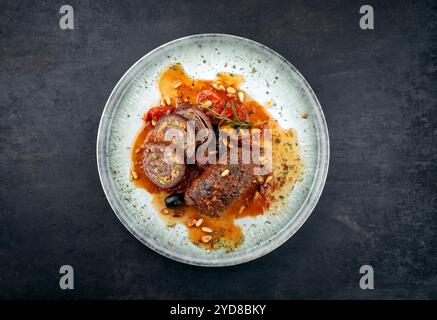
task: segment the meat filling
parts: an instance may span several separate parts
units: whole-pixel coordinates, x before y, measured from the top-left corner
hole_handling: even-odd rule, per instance
[[[178,159],[176,153],[165,154],[169,148],[165,148],[169,145],[162,143],[147,142],[144,147],[143,164],[143,170],[146,175],[153,183],[162,188],[171,188],[180,182],[184,177],[186,165],[183,163],[183,159]],[[166,162],[166,158],[170,160]]]

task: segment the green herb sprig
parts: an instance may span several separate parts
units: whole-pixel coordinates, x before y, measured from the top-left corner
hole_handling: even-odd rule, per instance
[[[247,121],[242,121],[238,116],[236,112],[235,107],[234,105],[231,105],[231,109],[232,113],[235,118],[235,120],[231,119],[227,117],[223,114],[221,114],[214,110],[209,107],[208,107],[201,105],[202,108],[207,109],[213,113],[214,113],[214,117],[220,121],[219,125],[220,124],[224,123],[225,124],[233,127],[239,130],[243,128],[248,128],[252,126],[252,123]],[[227,107],[227,105],[224,109],[225,112]]]

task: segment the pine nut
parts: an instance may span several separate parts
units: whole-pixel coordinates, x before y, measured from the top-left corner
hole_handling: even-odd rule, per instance
[[[244,94],[244,93],[240,91],[239,93],[238,91],[238,97],[240,102],[243,103],[244,101],[244,97],[245,99]]]
[[[177,81],[174,85],[175,90],[176,89],[179,88],[182,84],[182,82],[181,81]]]
[[[258,191],[257,191],[254,193],[253,200],[256,200],[259,196],[260,195]]]
[[[207,243],[212,239],[212,236],[208,235],[204,235],[206,236],[202,236],[201,239],[202,242]]]
[[[264,181],[263,177],[261,176],[257,176],[256,179],[259,184],[262,184]]]
[[[200,229],[204,232],[208,233],[212,233],[213,231],[211,228],[207,227],[203,227]]]
[[[226,91],[226,87],[225,89],[224,85],[218,85],[219,91]]]
[[[236,92],[236,90],[232,87],[228,87],[226,90],[227,92],[231,94],[235,94]]]
[[[203,102],[202,105],[203,107],[208,108],[212,106],[212,102],[213,101],[207,100]]]
[[[167,105],[171,105],[171,99],[168,95],[165,99],[165,101]]]
[[[194,218],[190,218],[187,222],[187,226],[190,227],[194,226],[196,224],[197,220]]]
[[[221,174],[221,177],[225,177],[225,176],[229,175],[229,169],[225,169]]]
[[[200,227],[203,223],[204,219],[203,221],[203,218],[200,218],[195,224],[196,227]]]
[[[266,102],[265,106],[268,107],[272,106],[273,102],[271,99],[270,101]]]
[[[168,215],[170,212],[170,210],[166,208],[162,208],[164,209],[161,209],[161,213],[164,215]]]
[[[245,207],[246,206],[242,205],[239,210],[239,213],[242,213],[245,208]]]
[[[156,124],[156,120],[154,119],[153,118],[151,122],[152,126],[155,126]]]
[[[274,176],[269,175],[266,179],[264,183],[264,187],[265,186],[270,182],[272,181],[273,177]]]
[[[132,177],[134,180],[138,179],[138,173],[136,171],[132,170],[131,173]]]
[[[166,104],[165,99],[163,98],[161,98],[160,102],[161,106],[165,106]]]

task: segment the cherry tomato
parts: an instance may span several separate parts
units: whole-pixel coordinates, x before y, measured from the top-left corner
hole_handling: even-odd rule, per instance
[[[219,113],[220,113],[224,110],[223,109],[225,102],[217,93],[212,90],[207,89],[202,91],[198,94],[197,99],[198,103],[202,103],[208,100],[212,102],[212,104],[211,108],[215,111]]]
[[[225,113],[224,115],[228,118],[233,119],[234,115],[233,117],[233,110],[232,112],[231,108],[226,108],[224,112]]]
[[[236,113],[238,117],[241,121],[245,121],[247,116],[246,112],[242,105],[238,104],[236,108]]]
[[[245,121],[247,116],[245,111],[242,105],[231,101],[227,106],[226,99],[221,97],[218,93],[211,89],[201,91],[198,95],[197,98],[198,103],[202,103],[206,101],[211,101],[212,103],[210,109],[205,112],[209,117],[210,115],[212,123],[217,123],[220,121],[216,118],[218,114],[222,115],[230,119],[235,120],[234,110],[237,116],[241,121]]]
[[[152,108],[148,111],[144,118],[145,121],[149,121],[153,119],[156,121],[157,120],[168,113],[170,113],[174,112],[175,108],[175,107],[171,105],[168,105],[164,106],[160,106]]]
[[[244,121],[246,120],[246,112],[241,104],[232,104],[227,106],[222,114],[228,118],[234,120],[236,120],[235,117],[236,114],[239,120]],[[234,110],[235,112],[236,113],[234,115]],[[234,109],[233,111],[232,109],[233,107]]]

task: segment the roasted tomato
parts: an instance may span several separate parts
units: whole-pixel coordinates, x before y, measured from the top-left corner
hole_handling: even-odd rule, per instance
[[[238,120],[245,121],[247,116],[246,112],[243,106],[243,105],[232,102],[229,102],[225,105],[223,115],[230,119],[235,120],[235,114],[238,118]]]
[[[150,109],[144,117],[145,122],[146,121],[149,121],[153,119],[156,121],[157,120],[165,115],[166,115],[175,111],[175,106],[169,105],[165,105],[167,106],[161,106],[155,107]]]
[[[212,104],[211,109],[218,113],[222,113],[225,103],[225,102],[217,93],[212,90],[203,90],[198,94],[197,99],[198,103],[203,103],[208,100],[212,102]]]
[[[247,117],[247,115],[246,111],[242,105],[240,104],[238,104],[236,108],[236,113],[238,117],[241,121],[245,121]]]
[[[246,120],[246,112],[244,108],[241,104],[231,101],[226,102],[226,100],[213,90],[202,90],[198,95],[197,99],[199,103],[203,103],[211,100],[212,104],[210,108],[213,111],[205,111],[206,114],[214,119],[218,114],[223,115],[228,118],[235,120],[234,110],[239,120],[244,121]],[[217,123],[217,120],[212,122]]]

